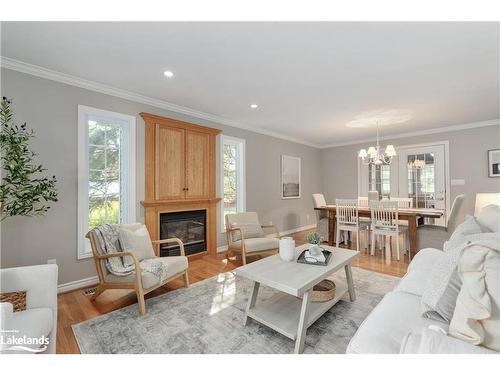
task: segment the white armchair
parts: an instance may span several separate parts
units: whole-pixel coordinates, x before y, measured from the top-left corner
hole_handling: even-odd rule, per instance
[[[38,340],[43,336],[48,338],[47,348],[39,353],[56,354],[57,310],[57,291],[58,267],[54,264],[48,264],[23,267],[0,269],[1,278],[0,289],[1,293],[26,291],[26,310],[13,313],[13,305],[7,302],[1,303],[1,319],[2,341],[6,343],[7,337],[20,338],[24,336]],[[32,353],[21,348],[14,351],[9,349],[11,345],[2,345],[2,353]],[[25,346],[36,352],[44,346],[43,342],[42,345],[35,344],[27,345],[16,344],[16,346]]]
[[[234,214],[227,214],[225,218],[226,224],[226,231],[228,247],[227,257],[234,252],[241,252],[242,262],[244,266],[246,263],[246,257],[248,254],[255,255],[263,255],[277,252],[279,249],[279,233],[275,225],[261,225],[258,216],[256,212],[242,212]],[[268,237],[263,230],[269,228],[274,232],[274,237]]]

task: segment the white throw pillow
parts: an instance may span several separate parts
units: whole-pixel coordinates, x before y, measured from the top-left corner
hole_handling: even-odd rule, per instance
[[[246,239],[253,238],[261,238],[265,237],[265,235],[261,225],[257,224],[249,224],[251,223],[243,224],[239,224],[235,223],[230,227],[235,228],[240,228],[244,238]],[[239,231],[232,231],[232,241],[235,242],[241,240],[241,236]]]
[[[151,258],[155,256],[149,233],[145,225],[141,225],[136,229],[129,228],[119,227],[119,239],[121,247],[123,252],[132,252],[136,256],[139,261],[146,259]],[[128,265],[125,263],[131,262],[131,259],[127,260],[125,256],[124,261],[125,265]]]
[[[460,258],[458,269],[463,282],[462,288],[459,294],[449,331],[450,335],[475,345],[481,345],[500,352],[500,233],[487,233],[479,240],[464,249]]]
[[[443,253],[447,256],[435,259],[433,267],[428,274],[428,278],[426,288],[422,294],[421,305],[421,312],[424,317],[435,320],[445,322],[450,322],[452,318],[455,308],[456,302],[462,283],[456,271],[457,265],[453,258],[449,254]]]
[[[484,227],[488,229],[489,231],[494,232],[500,232],[500,206],[492,204],[484,207],[480,212],[477,217],[478,222]]]
[[[468,240],[468,236],[475,234],[483,233],[488,230],[482,227],[478,220],[475,217],[467,215],[463,223],[462,223],[456,227],[449,240],[445,242],[443,246],[443,250],[450,255],[455,263],[458,261],[459,254],[458,253],[463,247]]]

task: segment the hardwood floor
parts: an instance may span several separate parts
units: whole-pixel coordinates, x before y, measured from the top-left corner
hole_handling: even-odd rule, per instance
[[[87,288],[60,294],[58,298],[58,321],[57,344],[57,353],[80,353],[72,331],[71,325],[81,322],[137,302],[135,292],[128,290],[108,290],[98,297],[95,303],[91,302],[89,297],[83,294]],[[241,258],[233,258],[228,261],[223,254],[218,254],[217,257],[206,256],[189,262],[189,276],[191,285],[197,282],[211,277],[223,272],[231,271],[241,265]],[[364,251],[364,243],[361,237],[361,256],[353,263],[355,267],[400,277],[405,274],[408,266],[408,258],[406,257],[399,262],[394,260],[387,265],[379,249],[374,257]],[[183,287],[183,278],[179,278],[148,294],[146,299]],[[307,231],[292,233],[297,245],[304,243],[304,237]],[[356,247],[354,242],[342,247]],[[256,260],[259,257],[248,257],[249,262]]]

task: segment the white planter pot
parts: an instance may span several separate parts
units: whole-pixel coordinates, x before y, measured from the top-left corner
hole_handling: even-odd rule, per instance
[[[283,261],[290,262],[294,260],[295,258],[295,241],[290,237],[283,237],[279,242],[279,253],[280,257]]]

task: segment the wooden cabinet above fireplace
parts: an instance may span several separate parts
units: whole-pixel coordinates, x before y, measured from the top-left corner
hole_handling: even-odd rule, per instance
[[[220,130],[146,113],[140,113],[145,122],[145,199],[142,203],[146,211],[145,215],[146,225],[153,239],[159,239],[160,234],[159,225],[161,213],[189,211],[202,209],[206,209],[206,227],[207,251],[216,254],[216,203],[221,199],[216,197],[216,155],[215,151],[216,143],[216,137]]]
[[[146,125],[146,202],[154,201],[189,200],[211,199],[215,198],[215,137],[221,130],[201,126],[145,113],[141,113]]]

